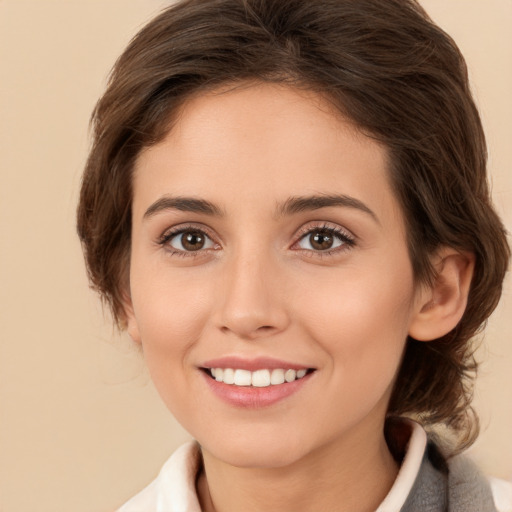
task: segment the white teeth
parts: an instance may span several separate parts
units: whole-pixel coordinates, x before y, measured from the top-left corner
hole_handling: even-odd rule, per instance
[[[285,372],[285,378],[286,382],[291,382],[295,380],[296,378],[296,371],[291,369],[290,369]]]
[[[284,374],[284,370],[282,369],[274,369],[272,372],[270,381],[272,385],[276,385],[283,384],[285,381]]]
[[[234,373],[234,384],[240,386],[250,386],[252,381],[252,376],[250,371],[240,369],[236,369]]]
[[[296,370],[292,369],[275,369],[271,370],[267,369],[263,369],[252,372],[247,370],[226,368],[211,368],[210,372],[213,378],[217,381],[232,385],[240,386],[267,387],[273,385],[280,385],[286,382],[289,383],[302,378],[307,374],[307,369]]]
[[[234,384],[235,381],[234,376],[234,370],[230,368],[228,368],[224,370],[223,375],[223,382],[227,384]]]
[[[266,387],[270,385],[270,371],[265,369],[263,370],[259,370],[252,373],[252,386],[257,387]]]

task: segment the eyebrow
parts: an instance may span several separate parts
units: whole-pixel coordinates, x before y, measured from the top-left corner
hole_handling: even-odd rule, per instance
[[[221,209],[214,204],[206,200],[190,197],[180,197],[164,196],[153,203],[145,212],[143,218],[145,219],[153,216],[162,211],[173,209],[186,212],[198,213],[220,217],[224,215]]]
[[[359,210],[369,215],[379,224],[379,220],[375,213],[363,202],[353,197],[345,195],[314,195],[312,196],[299,196],[290,198],[278,206],[276,210],[278,216],[284,216],[306,211],[311,211],[328,207],[345,207]]]
[[[302,212],[315,210],[328,207],[345,207],[359,210],[369,215],[379,224],[379,221],[375,213],[366,205],[361,201],[348,195],[314,195],[310,196],[299,196],[291,197],[282,203],[278,204],[276,208],[276,217],[287,216]],[[143,218],[146,219],[162,211],[173,209],[186,212],[205,214],[210,216],[221,217],[224,215],[221,209],[212,202],[202,199],[191,197],[176,196],[176,197],[166,195],[153,203],[145,212]]]

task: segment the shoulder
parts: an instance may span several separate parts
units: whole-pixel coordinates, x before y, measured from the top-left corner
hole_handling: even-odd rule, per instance
[[[512,482],[507,481],[491,477],[486,477],[482,475],[474,462],[466,456],[458,456],[449,460],[451,493],[459,497],[463,501],[470,498],[472,501],[482,499],[487,492],[489,496],[492,496],[497,512],[512,512]]]
[[[467,455],[460,455],[453,457],[446,456],[438,440],[429,436],[427,441],[424,431],[422,437],[416,436],[422,443],[415,442],[415,436],[411,434],[405,456],[396,484],[413,457],[415,463],[414,468],[409,473],[415,476],[413,487],[406,486],[409,490],[404,506],[400,510],[414,512],[425,509],[425,504],[429,504],[431,510],[443,510],[449,505],[451,510],[461,512],[512,512],[512,483],[493,478],[486,478]],[[420,426],[413,428],[413,433],[423,433]],[[412,457],[415,448],[417,453]]]
[[[188,442],[176,450],[163,466],[156,479],[117,510],[116,512],[153,512],[157,510],[175,510],[200,511],[195,488],[195,480],[200,463],[199,448],[196,442]]]

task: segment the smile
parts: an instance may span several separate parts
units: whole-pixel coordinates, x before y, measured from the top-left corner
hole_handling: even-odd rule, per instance
[[[302,388],[309,387],[317,372],[317,368],[308,366],[302,363],[267,357],[244,358],[232,355],[204,361],[197,367],[202,372],[204,382],[212,393],[226,403],[237,408],[250,409],[258,409],[274,405],[299,393]]]
[[[270,369],[259,369],[255,371],[251,371],[243,369],[223,368],[208,368],[207,370],[214,379],[218,382],[222,382],[225,384],[243,387],[258,387],[260,388],[279,385],[301,379],[306,376],[306,374],[313,370],[301,369],[297,370],[293,369],[284,369],[280,368]]]

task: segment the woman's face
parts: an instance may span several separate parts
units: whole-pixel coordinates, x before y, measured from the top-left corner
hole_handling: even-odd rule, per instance
[[[319,96],[279,85],[249,85],[241,88],[206,94],[189,100],[166,139],[141,153],[135,166],[130,284],[129,332],[141,345],[153,380],[167,407],[211,455],[230,464],[247,467],[276,467],[291,464],[311,455],[380,436],[389,397],[411,323],[418,309],[402,214],[388,182],[385,149],[335,114]]]

